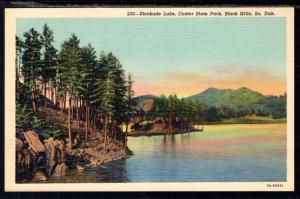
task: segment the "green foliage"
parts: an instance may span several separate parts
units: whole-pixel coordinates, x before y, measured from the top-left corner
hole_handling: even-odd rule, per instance
[[[16,105],[16,124],[17,126],[25,129],[29,129],[32,128],[32,124],[33,112],[29,110],[26,106],[27,105],[22,105],[17,102]]]
[[[278,97],[276,96],[268,96],[265,98],[264,105],[265,103],[264,111],[271,114],[274,119],[286,118],[286,104],[287,98],[286,94]]]
[[[24,78],[24,82],[26,86],[27,85],[31,87],[35,86],[35,81],[39,76],[41,73],[41,53],[40,51],[42,47],[42,44],[40,40],[40,34],[33,28],[32,27],[29,31],[24,33],[25,40],[24,45],[24,52],[22,56],[22,73]]]
[[[43,59],[41,63],[41,75],[43,79],[43,81],[47,83],[50,79],[53,83],[55,83],[56,77],[57,54],[57,50],[54,47],[52,43],[54,42],[53,31],[49,28],[47,24],[45,24],[43,28],[43,33],[41,36],[41,40],[44,50],[43,55]]]
[[[79,39],[74,35],[76,34],[72,34],[70,39],[68,40],[63,42],[60,53],[59,52],[58,65],[58,71],[59,85],[58,83],[59,89],[63,92],[69,92],[70,95],[78,97],[80,92],[80,84],[83,78],[81,71],[81,51],[79,47],[79,43],[80,43]]]
[[[62,133],[62,131],[60,125],[56,123],[51,123],[53,124],[49,124],[45,127],[48,127],[45,129],[46,133],[53,137],[57,137],[61,135]]]
[[[135,110],[136,105],[137,105],[133,99],[134,95],[133,86],[133,82],[131,74],[128,74],[128,78],[126,82],[126,87],[125,104],[124,114],[125,116],[125,122],[128,123],[133,115]]]
[[[94,84],[94,88],[91,97],[92,97],[91,102],[92,105],[100,114],[112,117],[117,121],[120,122],[125,119],[126,111],[128,107],[126,104],[126,88],[127,90],[126,83],[124,73],[122,66],[117,58],[111,53],[106,54],[102,51],[100,58],[95,79]]]
[[[50,135],[55,137],[60,135],[62,131],[60,125],[52,121],[51,122],[45,121],[41,115],[37,112],[34,112],[30,109],[24,104],[21,104],[17,102],[16,105],[16,126],[25,130],[27,130],[31,129],[37,132],[37,133],[44,132]]]
[[[81,64],[80,62],[81,67],[81,71],[82,77],[79,88],[80,97],[84,100],[84,102],[90,105],[91,98],[92,92],[95,88],[95,82],[97,78],[96,73],[98,76],[97,69],[97,61],[96,52],[93,47],[90,44],[86,47],[81,48]]]
[[[56,136],[61,132],[60,127],[56,122],[46,121],[44,119],[50,120],[43,115],[43,111],[39,112],[38,103],[39,93],[42,92],[41,88],[44,88],[43,92],[47,93],[46,86],[51,89],[51,99],[47,99],[52,103],[57,102],[64,104],[60,107],[65,107],[65,96],[68,96],[70,104],[73,104],[77,114],[78,126],[80,126],[80,120],[91,120],[95,121],[95,125],[100,128],[105,126],[115,132],[116,124],[130,121],[136,107],[133,99],[134,93],[132,89],[133,83],[130,74],[127,81],[125,78],[124,71],[118,58],[110,52],[106,53],[102,52],[98,60],[95,49],[89,44],[84,47],[80,47],[80,41],[75,34],[61,44],[59,52],[53,46],[54,41],[53,32],[45,23],[42,34],[40,34],[32,28],[28,32],[24,33],[25,40],[24,45],[20,38],[16,37],[16,50],[18,59],[22,55],[22,75],[24,80],[24,84],[20,83],[17,98],[18,102],[24,104],[31,104],[27,101],[31,101],[35,112],[25,106],[18,105],[17,112],[17,125],[23,128],[39,131],[44,131],[51,135]],[[16,68],[20,67],[20,61],[16,58]],[[74,115],[70,116],[69,121],[74,118]],[[85,104],[88,109],[82,109]],[[80,113],[85,113],[86,115],[82,117]],[[62,117],[65,110],[61,110]],[[68,127],[70,133],[72,127]],[[102,119],[106,119],[104,123]],[[45,106],[47,105],[45,100]]]
[[[191,121],[199,121],[197,122],[203,121],[207,110],[207,106],[202,103],[193,102],[185,101],[184,99],[180,99],[175,95],[171,95],[167,97],[163,95],[162,96],[154,98],[154,102],[152,107],[151,109],[146,115],[147,118],[153,118],[158,117],[164,120],[169,119],[170,116],[173,121],[175,117],[176,118],[181,120],[185,118]]]
[[[212,106],[212,107],[209,108],[206,114],[205,119],[208,122],[217,122],[221,121],[221,118],[218,112],[218,109],[217,108]]]

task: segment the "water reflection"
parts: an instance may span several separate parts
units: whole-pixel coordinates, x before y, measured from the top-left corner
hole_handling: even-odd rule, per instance
[[[188,142],[186,143],[189,143],[190,137],[190,133],[186,133],[188,134],[179,134],[173,135],[175,134],[165,135],[161,136],[163,137],[162,142],[163,145],[168,145],[183,144],[185,140],[186,141]],[[199,133],[201,132],[197,132],[195,133]]]
[[[128,143],[129,147],[134,151],[134,155],[128,159],[115,161],[96,168],[91,168],[84,170],[82,174],[73,171],[69,177],[52,180],[52,182],[228,182],[232,181],[237,182],[282,181],[286,180],[286,124],[271,124],[269,125],[247,125],[207,126],[205,133],[197,132],[183,134],[147,137],[130,137]]]

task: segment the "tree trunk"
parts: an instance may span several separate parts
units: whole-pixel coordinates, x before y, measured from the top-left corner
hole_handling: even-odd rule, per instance
[[[90,129],[90,122],[89,124],[90,118],[90,107],[88,107],[87,112],[88,110],[87,114],[88,112],[87,119],[87,128],[89,132]]]
[[[32,93],[32,103],[33,111],[36,112],[36,106],[35,97],[34,90],[30,93]]]
[[[127,145],[127,140],[128,128],[129,124],[127,121],[126,126],[125,134],[124,145],[124,149],[126,153]]]
[[[57,94],[56,85],[54,88],[54,104],[57,105]]]
[[[105,116],[104,119],[104,141],[105,151],[107,148],[107,124],[108,120],[107,122],[107,116]]]
[[[65,92],[64,95],[64,100],[63,107],[63,111],[64,111],[66,107],[67,97],[67,92]]]
[[[17,59],[17,63],[16,74],[16,84],[17,98],[19,101],[20,97],[20,92],[19,85],[19,81],[20,73],[19,75],[20,71],[20,59],[21,55],[20,53]]]
[[[63,114],[65,105],[64,106],[65,102],[65,98],[64,100],[63,96],[60,100],[61,116],[61,118],[63,118]]]
[[[84,127],[83,123],[84,119],[83,112],[83,105],[81,99],[79,102],[79,127],[83,129],[84,131]]]
[[[68,116],[68,127],[69,141],[69,149],[72,149],[72,143],[71,128],[71,99],[69,96],[69,101]]]
[[[78,103],[78,99],[76,99],[76,108],[77,122],[77,126],[79,129],[80,125],[79,115],[79,111],[78,108],[79,110]]]
[[[96,113],[94,111],[93,116],[93,129],[96,129]]]
[[[116,143],[117,139],[117,134],[115,121],[113,121],[113,126],[112,127],[114,136],[114,140]]]
[[[61,118],[63,118],[63,99],[60,99],[60,104],[61,114]]]
[[[16,73],[16,95],[17,93],[16,97],[18,101],[20,99],[19,94],[20,96],[19,91],[19,76],[18,72],[19,74],[18,69],[18,64],[17,62]],[[18,60],[17,61],[18,63]]]
[[[72,104],[71,109],[71,119],[73,122],[74,113],[73,115],[74,107],[74,103],[74,102],[70,104]]]
[[[51,87],[51,101],[54,105],[54,98],[53,87],[51,85],[50,89]]]
[[[181,116],[181,122],[180,129],[180,133],[183,133],[183,118]]]
[[[94,130],[94,112],[95,111],[91,110],[91,117],[89,119],[90,128],[93,130]]]
[[[87,138],[88,134],[88,116],[89,110],[88,112],[88,107],[86,104],[86,112],[85,110],[86,114],[85,120],[86,118],[85,127],[85,141],[87,141],[88,136]]]
[[[46,109],[47,105],[47,83],[45,83],[44,86],[44,97],[45,99],[44,104],[45,102],[44,106]]]

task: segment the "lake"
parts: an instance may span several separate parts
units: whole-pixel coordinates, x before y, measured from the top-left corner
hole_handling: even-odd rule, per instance
[[[124,160],[119,160],[111,162],[96,168],[87,168],[82,172],[72,171],[68,177],[54,178],[47,182],[156,182],[226,182],[230,181],[237,182],[285,181],[286,181],[286,159],[287,149],[286,142],[287,136],[286,124],[237,124],[235,125],[208,125],[204,127],[204,132],[197,132],[182,134],[163,136],[141,137],[129,137],[128,144],[129,148],[134,152],[134,155]]]

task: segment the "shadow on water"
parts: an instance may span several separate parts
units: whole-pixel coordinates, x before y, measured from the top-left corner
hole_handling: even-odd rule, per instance
[[[127,175],[126,160],[116,160],[97,167],[88,167],[83,171],[71,170],[69,176],[62,177],[56,178],[54,177],[45,182],[48,183],[75,183],[79,182],[84,183],[97,183],[101,182],[106,183],[112,183],[116,182],[120,183],[125,182],[129,182]]]
[[[127,175],[126,160],[115,160],[117,161],[113,161],[102,166],[101,167],[100,169],[95,169],[97,178],[97,182],[129,182],[128,178],[127,180]]]

